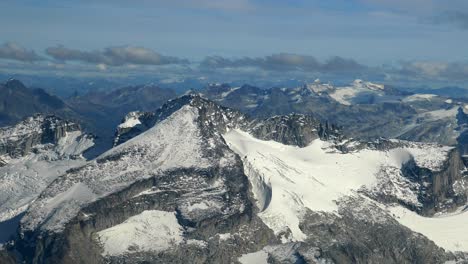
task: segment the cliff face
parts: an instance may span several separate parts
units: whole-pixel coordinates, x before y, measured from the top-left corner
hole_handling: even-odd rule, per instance
[[[310,116],[298,114],[292,114],[284,116],[278,116],[255,122],[249,130],[249,132],[256,137],[265,140],[273,140],[288,145],[293,145],[301,147],[305,147],[314,140],[319,138],[323,140],[332,140],[341,138],[338,128],[328,123],[329,122],[323,123]]]
[[[8,155],[14,158],[26,155],[28,153],[30,153],[35,145],[51,143],[53,144],[57,143],[59,139],[65,136],[66,132],[78,131],[82,130],[78,124],[58,118],[54,116],[49,116],[37,115],[28,118],[16,125],[10,127],[0,128],[0,155]]]
[[[439,170],[431,170],[420,167],[412,160],[404,164],[402,168],[402,172],[405,177],[413,182],[418,184],[418,188],[414,191],[418,194],[418,199],[422,205],[420,213],[424,215],[431,216],[439,212],[449,212],[455,210],[456,208],[465,204],[467,200],[467,193],[466,189],[468,178],[464,173],[465,166],[460,156],[459,150],[455,148],[449,152],[447,158]]]

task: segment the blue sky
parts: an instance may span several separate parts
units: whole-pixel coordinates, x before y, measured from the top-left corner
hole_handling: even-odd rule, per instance
[[[244,58],[262,59],[262,65],[270,61],[267,56],[284,53],[312,56],[322,63],[334,56],[353,60],[368,67],[381,67],[391,65],[393,71],[404,70],[405,65],[416,65],[427,74],[437,75],[434,71],[465,65],[468,60],[466,48],[468,41],[468,9],[468,1],[454,0],[450,1],[432,0],[328,0],[324,1],[234,0],[174,0],[170,1],[154,0],[53,0],[35,1],[3,0],[0,4],[0,43],[12,43],[26,52],[34,52],[41,64],[70,64],[99,65],[100,69],[138,64],[138,60],[116,62],[112,59],[95,60],[88,57],[102,55],[106,48],[119,47],[137,47],[146,49],[163,56],[168,56],[196,63],[203,61],[208,56],[219,56],[232,60]],[[0,57],[11,64],[2,64],[3,70],[13,63],[32,63],[24,60],[15,60],[18,50],[4,44],[0,49]],[[45,51],[51,47],[62,47],[60,60]],[[238,67],[246,66],[237,61],[228,65]],[[74,52],[75,56],[67,57],[64,53]],[[256,63],[248,63],[248,67],[258,67]],[[83,52],[76,56],[77,51]]]

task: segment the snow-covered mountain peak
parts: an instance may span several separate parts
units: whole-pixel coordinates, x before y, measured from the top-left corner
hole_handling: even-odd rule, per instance
[[[314,93],[319,95],[326,92],[331,92],[335,89],[334,86],[329,83],[322,83],[320,79],[316,79],[313,83],[309,84],[306,85],[308,89]]]
[[[165,119],[183,107],[188,106],[195,108],[199,116],[198,121],[202,126],[206,127],[205,131],[223,132],[227,129],[245,125],[248,121],[246,117],[239,112],[219,105],[210,100],[207,99],[198,94],[187,94],[174,99],[170,100],[153,113],[151,112],[137,112],[127,115],[117,129],[116,136],[114,145],[118,145],[133,137],[134,137],[149,129],[159,122]]]
[[[367,82],[360,79],[357,79],[353,81],[352,85],[354,88],[363,89],[376,90],[374,91],[384,90],[385,88],[386,87],[382,84],[378,84],[370,82]]]
[[[120,191],[136,182],[153,177],[162,177],[171,171],[188,170],[210,170],[219,166],[226,167],[236,161],[234,155],[224,152],[217,146],[221,143],[219,133],[215,131],[218,127],[225,127],[227,123],[232,117],[219,109],[214,113],[209,112],[209,107],[215,105],[198,96],[185,96],[170,102],[162,108],[174,110],[169,116],[159,121],[151,128],[106,152],[86,165],[61,177],[51,184],[36,202],[37,206],[30,209],[23,219],[23,230],[33,230],[39,227],[53,232],[63,230],[65,224],[76,216],[87,205],[99,199]],[[181,106],[177,110],[172,107]],[[160,113],[162,117],[165,113]]]

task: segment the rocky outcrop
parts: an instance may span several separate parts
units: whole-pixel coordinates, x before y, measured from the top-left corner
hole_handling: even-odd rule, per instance
[[[75,123],[61,119],[55,116],[50,116],[36,115],[26,119],[15,126],[0,128],[0,155],[8,155],[12,157],[16,157],[23,156],[30,152],[34,146],[39,145],[37,144],[57,143],[59,139],[65,136],[66,132],[77,131],[81,130],[80,126]]]
[[[463,173],[465,166],[460,156],[459,150],[455,148],[449,152],[448,156],[443,165],[439,170],[430,170],[426,168],[421,168],[415,163],[413,159],[403,165],[402,171],[404,176],[419,185],[418,191],[418,199],[423,206],[420,210],[420,214],[431,216],[438,212],[450,212],[463,205],[466,204],[468,195],[467,190],[457,190],[457,184],[464,184],[468,179]]]
[[[23,260],[29,263],[106,263],[110,261],[114,263],[141,263],[145,261],[153,262],[155,258],[164,263],[223,263],[235,261],[236,257],[244,252],[255,251],[266,245],[276,241],[270,230],[254,215],[255,210],[247,199],[246,179],[235,166],[232,171],[177,171],[135,183],[124,190],[114,194],[87,206],[78,216],[68,223],[64,231],[56,234],[39,232],[25,233],[22,241],[14,247],[17,251],[23,252]],[[137,251],[121,256],[115,256],[103,257],[96,232],[119,224],[130,217],[138,214],[146,210],[176,211],[179,224],[184,227],[185,243],[167,252],[141,252]],[[202,173],[207,177],[227,177],[231,178],[232,189],[223,195],[226,210],[234,212],[224,215],[207,215],[195,219],[185,216],[182,207],[189,195],[193,198],[201,197],[205,194],[201,188],[194,194],[195,189],[201,187],[204,183],[193,186],[193,189],[188,186],[167,186],[179,183],[181,178],[192,177],[199,179]],[[242,196],[243,211],[238,211],[237,206],[233,201],[238,195]],[[232,241],[223,241],[218,234],[232,233]],[[163,188],[160,192],[150,193],[141,195],[141,192]],[[215,179],[204,178],[213,182]]]
[[[264,120],[258,121],[256,123],[253,127],[249,129],[249,132],[256,137],[265,140],[273,140],[288,145],[293,145],[301,147],[305,147],[314,140],[319,138],[323,140],[332,140],[339,139],[341,135],[337,127],[328,123],[328,122],[323,123],[310,116],[298,114],[291,114],[284,116],[275,116]]]
[[[307,244],[302,246],[302,251],[308,248],[319,248],[321,258],[327,259],[335,263],[443,263],[455,257],[435,245],[432,241],[402,226],[388,214],[378,207],[361,198],[341,200],[339,204],[339,213],[340,217],[311,212],[305,217],[306,221],[303,222],[301,228],[308,236]]]
[[[155,120],[155,114],[151,112],[131,112],[125,116],[121,123],[117,128],[115,134],[113,146],[119,145],[151,128],[154,124]]]

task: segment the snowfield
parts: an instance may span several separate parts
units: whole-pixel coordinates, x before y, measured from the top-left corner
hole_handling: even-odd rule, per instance
[[[341,87],[337,87],[334,91],[329,94],[334,100],[341,104],[346,105],[352,105],[352,100],[362,94],[367,94],[372,93],[379,96],[383,96],[384,92],[385,86],[381,84],[377,84],[370,82],[365,82],[361,80],[357,79],[349,86]]]
[[[97,233],[100,242],[104,250],[103,255],[117,256],[133,252],[143,252],[147,251],[158,252],[163,251],[175,246],[183,241],[183,228],[178,223],[175,212],[169,212],[154,210],[147,210],[126,220],[122,223],[101,231]]]
[[[432,169],[438,169],[445,159],[450,147],[442,151],[434,145],[413,144],[405,148],[398,148],[387,151],[380,151],[367,149],[345,154],[333,150],[328,143],[317,139],[308,146],[303,148],[285,145],[276,142],[259,140],[240,130],[232,130],[223,135],[230,148],[242,157],[244,164],[244,169],[252,185],[254,196],[261,211],[258,216],[277,234],[281,234],[289,229],[293,235],[287,239],[283,236],[283,242],[290,241],[303,241],[307,236],[300,230],[299,225],[306,210],[337,213],[338,207],[336,203],[340,198],[358,195],[356,190],[363,189],[380,191],[382,181],[392,181],[391,188],[387,191],[402,200],[418,203],[417,198],[408,186],[404,186],[405,178],[399,173],[401,166],[412,158],[420,165]],[[388,177],[383,173],[390,173],[392,177]]]
[[[404,102],[408,102],[423,101],[432,101],[430,100],[434,98],[439,96],[432,94],[416,94],[405,97],[402,101]]]
[[[240,263],[245,264],[268,264],[268,252],[267,252],[263,250],[259,250],[261,251],[245,254],[243,255],[238,259]]]
[[[451,251],[463,251],[468,252],[468,211],[460,212],[448,215],[436,217],[423,217],[414,212],[400,206],[396,207],[391,207],[389,210],[399,222],[401,224],[415,231],[424,235],[433,241],[439,246]]]
[[[458,107],[456,106],[449,109],[443,109],[426,112],[419,114],[420,117],[429,120],[435,120],[446,119],[450,118],[455,119],[456,116],[458,112]]]
[[[346,105],[351,105],[351,100],[360,92],[353,87],[349,87],[345,88],[342,88],[338,89],[334,92],[329,95],[336,101],[341,104]]]

